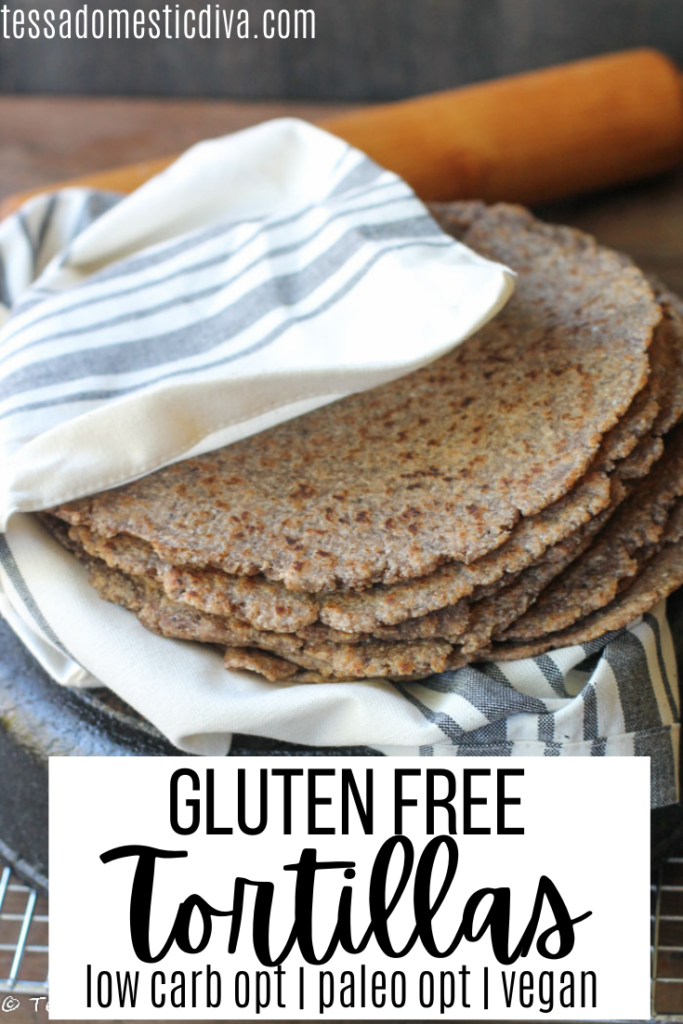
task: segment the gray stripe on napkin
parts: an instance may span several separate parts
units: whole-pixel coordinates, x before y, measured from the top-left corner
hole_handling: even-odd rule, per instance
[[[294,317],[279,326],[264,338],[245,349],[210,362],[157,375],[139,384],[77,393],[25,404],[5,411],[0,415],[1,419],[32,410],[76,402],[99,400],[105,400],[134,392],[150,385],[171,379],[177,376],[190,376],[195,373],[200,373],[244,357],[269,345],[283,333],[294,325],[313,318],[330,309],[355,287],[358,283],[382,257],[405,248],[414,248],[414,242],[410,242],[388,248],[378,253],[364,266],[336,293],[327,301],[309,313]],[[444,243],[424,241],[421,245],[441,247]],[[72,379],[77,379],[86,374],[84,366],[82,375],[77,375]]]
[[[75,295],[75,301],[61,304],[58,309],[36,318],[28,326],[22,323],[6,335],[8,342],[28,327],[33,328],[52,319],[61,319],[67,314],[150,290],[233,259],[256,241],[266,231],[296,222],[316,207],[310,206],[295,214],[263,224],[264,218],[235,222],[201,231],[171,247],[172,253],[158,252],[145,257],[121,261],[95,274],[66,295]],[[327,218],[310,234],[298,242],[269,251],[247,265],[245,269],[231,278],[232,283],[260,263],[279,255],[295,252],[320,235],[331,223],[351,216],[366,213],[405,201],[405,195],[363,207],[354,207],[334,213]],[[145,270],[164,263],[179,255],[188,257],[180,268],[163,276],[135,284],[131,283],[120,289],[87,298],[90,289],[125,277],[135,281]],[[260,228],[239,244],[212,257],[190,262],[190,253],[216,238],[252,224],[262,224]],[[68,336],[60,333],[41,337],[38,341],[30,342],[17,351],[24,351],[34,345]],[[438,227],[429,217],[425,217],[425,235],[439,235]],[[390,183],[377,187],[383,189],[390,187]],[[98,327],[104,326],[106,321],[98,321]],[[23,313],[26,307],[21,306],[19,311]]]
[[[68,655],[67,650],[44,616],[28,587],[18,567],[4,535],[0,533],[0,561],[12,584],[27,610],[31,615],[41,631],[59,650]]]
[[[25,366],[5,376],[0,385],[0,401],[26,390],[61,384],[88,376],[115,376],[151,368],[208,352],[253,327],[276,309],[295,306],[335,277],[363,247],[367,239],[390,241],[398,237],[422,239],[424,218],[414,218],[409,221],[358,227],[348,231],[324,253],[297,271],[264,281],[213,316],[187,326],[155,336],[93,348],[84,348]],[[99,324],[98,329],[109,329],[152,316],[218,293],[226,287],[222,282],[194,294],[175,296],[150,308],[112,318]],[[92,335],[94,328],[91,323],[84,327],[54,334],[43,339],[42,343]],[[378,253],[364,267],[365,274],[376,262]],[[408,243],[387,248],[384,253],[407,247]],[[315,313],[327,307],[322,302]],[[245,352],[256,351],[251,345]],[[359,279],[357,274],[353,279],[355,285]],[[348,293],[348,287],[337,296]]]

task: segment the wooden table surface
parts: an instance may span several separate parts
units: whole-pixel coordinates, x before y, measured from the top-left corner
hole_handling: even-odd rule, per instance
[[[277,116],[296,116],[312,121],[349,110],[350,106],[315,103],[295,103],[93,98],[65,98],[22,96],[1,96],[0,101],[0,200],[14,193],[89,173],[179,152],[202,139],[219,136]]]
[[[14,96],[0,98],[0,201],[11,194],[96,171],[175,153],[202,139],[234,131],[275,116],[292,115],[313,121],[350,108],[346,106],[312,103],[175,100]],[[542,215],[592,231],[603,242],[630,253],[646,270],[659,274],[669,285],[683,293],[683,169],[679,173],[634,186],[554,204],[539,211]]]

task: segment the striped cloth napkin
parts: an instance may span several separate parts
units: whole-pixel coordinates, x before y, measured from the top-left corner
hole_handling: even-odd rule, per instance
[[[218,447],[352,391],[370,387],[432,360],[482,325],[505,302],[513,284],[510,272],[479,257],[443,234],[404,183],[340,141],[297,122],[285,120],[198,147],[128,199],[87,190],[71,190],[34,200],[0,226],[0,294],[6,317],[0,332],[0,517],[0,611],[55,680],[70,686],[108,685],[181,749],[196,754],[226,754],[234,731],[316,746],[369,746],[383,754],[602,755],[650,755],[653,807],[676,802],[679,716],[676,656],[664,604],[630,628],[583,646],[513,663],[462,668],[417,683],[271,684],[245,673],[226,673],[212,649],[153,636],[126,610],[101,601],[87,582],[83,568],[24,513],[124,482],[173,461]]]

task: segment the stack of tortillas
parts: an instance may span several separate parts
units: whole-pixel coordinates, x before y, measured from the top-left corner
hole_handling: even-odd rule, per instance
[[[252,670],[272,680],[311,681],[423,677],[474,661],[519,658],[586,641],[629,624],[683,581],[683,411],[683,323],[677,299],[647,279],[629,260],[574,230],[543,224],[518,207],[458,203],[434,211],[444,228],[475,250],[518,271],[516,293],[500,315],[462,345],[426,368],[375,390],[358,394],[220,450],[170,466],[130,485],[59,507],[43,518],[55,535],[89,566],[91,581],[104,598],[127,607],[156,634],[224,647],[226,668]]]

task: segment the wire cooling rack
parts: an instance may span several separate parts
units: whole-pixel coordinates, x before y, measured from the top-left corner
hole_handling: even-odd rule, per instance
[[[48,996],[47,938],[48,918],[47,899],[17,879],[8,867],[0,865],[0,1009],[3,1009],[3,996],[17,999],[21,996],[35,999]],[[652,1021],[683,1022],[683,855],[669,858],[653,878],[651,889],[652,995]]]
[[[36,997],[48,995],[47,957],[48,951],[48,913],[47,900],[30,887],[20,882],[7,866],[0,865],[0,1009],[8,1009],[11,1004],[3,1006],[2,995]]]
[[[655,1019],[683,1021],[683,856],[674,856],[664,862],[652,883],[652,1012]]]

